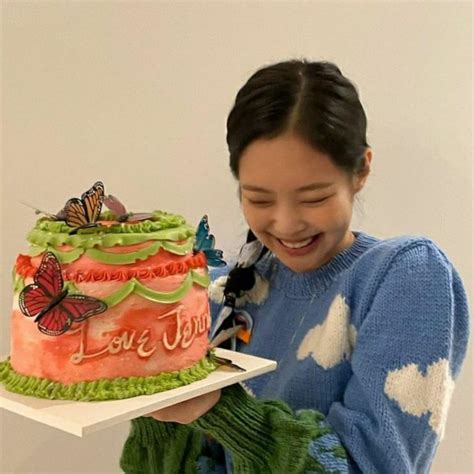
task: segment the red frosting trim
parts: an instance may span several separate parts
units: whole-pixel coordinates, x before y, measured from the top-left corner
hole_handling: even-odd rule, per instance
[[[127,281],[132,278],[143,279],[158,277],[164,277],[177,274],[185,274],[191,269],[207,267],[207,260],[203,252],[200,252],[195,255],[188,256],[177,262],[170,262],[150,268],[126,268],[106,270],[92,270],[76,272],[67,271],[67,265],[63,265],[63,275],[66,280],[77,282],[116,281]],[[32,277],[38,269],[31,264],[31,257],[26,255],[18,255],[16,263],[16,273],[24,278]]]
[[[29,277],[33,277],[37,269],[31,265],[31,256],[23,255],[19,254],[17,258],[15,268],[16,273],[24,278]]]

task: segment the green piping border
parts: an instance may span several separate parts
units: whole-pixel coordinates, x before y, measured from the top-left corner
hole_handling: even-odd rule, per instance
[[[95,261],[106,264],[117,265],[132,264],[139,260],[144,260],[157,254],[161,248],[171,253],[182,256],[189,252],[193,249],[194,239],[188,239],[184,244],[178,244],[166,241],[156,241],[147,247],[133,252],[123,253],[122,254],[103,251],[95,248],[84,249],[79,247],[68,251],[61,251],[49,246],[32,245],[29,252],[30,256],[35,257],[45,252],[50,251],[57,257],[60,263],[64,264],[68,264],[75,261],[80,258],[83,254]]]
[[[0,381],[8,391],[24,395],[54,400],[100,401],[121,399],[144,395],[149,395],[177,388],[205,378],[219,366],[208,357],[206,357],[189,368],[177,371],[162,373],[155,376],[143,377],[123,377],[111,379],[101,379],[94,381],[86,381],[67,385],[42,378],[22,375],[16,372],[12,367],[9,359],[0,362]]]

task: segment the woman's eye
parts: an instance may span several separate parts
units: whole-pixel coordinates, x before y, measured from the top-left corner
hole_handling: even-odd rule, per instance
[[[330,197],[324,197],[326,198],[314,199],[302,201],[303,204],[318,204],[323,202],[327,200]]]
[[[247,199],[248,202],[253,205],[258,206],[267,206],[272,204],[271,201],[265,201],[257,200]]]

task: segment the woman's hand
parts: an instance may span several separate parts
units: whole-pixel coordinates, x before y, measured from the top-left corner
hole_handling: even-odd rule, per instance
[[[145,416],[153,417],[155,420],[166,422],[174,422],[182,424],[188,424],[194,421],[206,413],[219,401],[221,394],[221,390],[217,390],[177,404],[172,406],[155,411]]]

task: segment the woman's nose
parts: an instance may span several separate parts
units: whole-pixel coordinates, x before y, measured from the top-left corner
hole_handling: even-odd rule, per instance
[[[295,206],[281,205],[276,208],[273,216],[272,225],[272,231],[280,238],[290,238],[295,236],[304,231],[307,225],[304,219],[303,213]]]

